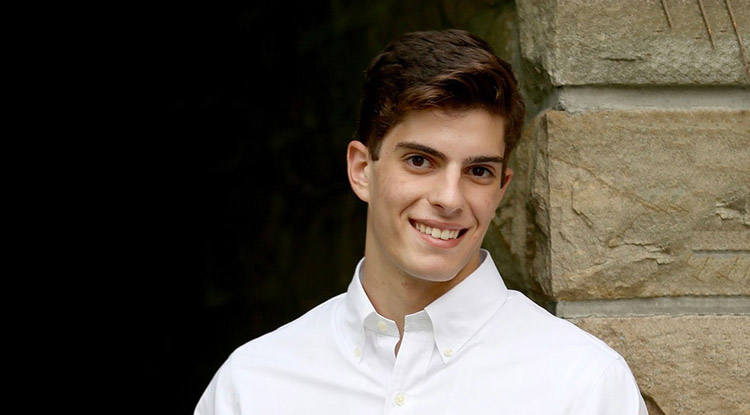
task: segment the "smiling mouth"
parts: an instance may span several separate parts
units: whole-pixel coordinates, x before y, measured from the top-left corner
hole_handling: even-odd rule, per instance
[[[436,239],[448,240],[455,239],[459,238],[465,233],[466,229],[445,230],[434,227],[427,226],[423,224],[415,222],[412,222],[413,227],[417,230],[422,233],[430,236]]]

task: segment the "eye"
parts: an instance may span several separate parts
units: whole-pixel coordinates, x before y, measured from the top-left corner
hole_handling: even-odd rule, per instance
[[[413,155],[406,158],[406,161],[409,166],[416,168],[425,168],[430,166],[430,162],[426,157],[419,155]]]
[[[479,166],[473,166],[475,167],[471,167],[470,172],[471,175],[478,178],[489,178],[494,176],[493,172],[489,169],[485,167]]]

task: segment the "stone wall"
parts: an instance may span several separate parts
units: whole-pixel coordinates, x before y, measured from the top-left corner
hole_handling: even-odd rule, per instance
[[[630,363],[652,414],[750,414],[750,193],[750,73],[743,41],[750,41],[750,0],[532,0],[517,0],[513,27],[491,42],[518,53],[509,58],[518,69],[530,110],[525,137],[513,161],[516,179],[485,241],[511,286],[525,291],[538,302],[608,342]],[[508,48],[508,39],[514,36],[519,46]]]

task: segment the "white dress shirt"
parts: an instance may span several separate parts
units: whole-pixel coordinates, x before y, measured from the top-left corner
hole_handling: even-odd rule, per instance
[[[397,357],[393,351],[399,338],[396,324],[376,312],[364,291],[359,278],[364,260],[360,262],[347,292],[320,305],[293,322],[239,347],[220,368],[201,398],[195,411],[195,415],[264,414],[413,414],[426,415],[449,414],[516,414],[627,415],[646,414],[645,406],[630,370],[623,358],[601,341],[568,322],[553,316],[520,293],[506,288],[488,252],[482,251],[483,259],[478,269],[457,286],[422,310],[405,318],[404,334]]]

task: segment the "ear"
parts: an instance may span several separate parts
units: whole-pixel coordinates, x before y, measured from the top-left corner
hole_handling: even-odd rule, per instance
[[[505,178],[504,182],[501,187],[499,196],[498,205],[499,207],[499,204],[503,197],[505,192],[508,188],[512,178],[513,174],[513,170],[509,168],[506,168],[505,173]]]
[[[347,154],[348,176],[352,189],[359,198],[365,202],[369,202],[370,198],[370,194],[369,190],[371,166],[372,161],[369,156],[369,149],[362,143],[356,140],[349,143],[347,150]]]

